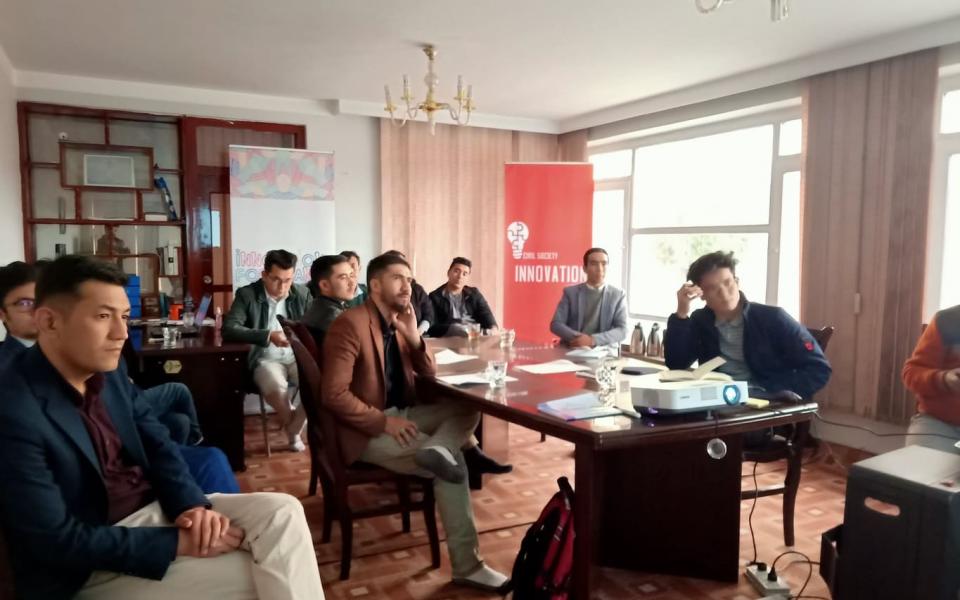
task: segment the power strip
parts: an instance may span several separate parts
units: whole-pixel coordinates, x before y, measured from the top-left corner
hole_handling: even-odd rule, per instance
[[[768,580],[769,572],[767,569],[759,571],[757,565],[751,565],[746,568],[745,574],[746,578],[758,593],[771,598],[776,598],[779,596],[786,598],[790,596],[790,589],[785,580],[778,575],[775,581]]]

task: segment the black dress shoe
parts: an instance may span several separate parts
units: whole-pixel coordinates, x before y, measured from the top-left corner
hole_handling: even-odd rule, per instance
[[[474,476],[486,473],[493,474],[503,474],[510,473],[514,467],[510,464],[501,464],[487,455],[479,448],[479,447],[475,446],[463,451],[464,457],[468,471]]]

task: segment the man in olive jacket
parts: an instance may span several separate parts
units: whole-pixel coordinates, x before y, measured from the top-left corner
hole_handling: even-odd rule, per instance
[[[297,385],[297,370],[294,355],[280,325],[278,316],[291,320],[301,320],[311,299],[307,288],[293,283],[297,257],[286,250],[271,250],[266,255],[261,280],[236,290],[234,301],[224,320],[223,337],[225,341],[248,343],[253,345],[248,357],[248,365],[253,375],[254,380],[265,400],[277,413],[287,434],[291,451],[304,451],[304,445],[300,435],[307,420],[302,406],[293,407],[288,388]]]

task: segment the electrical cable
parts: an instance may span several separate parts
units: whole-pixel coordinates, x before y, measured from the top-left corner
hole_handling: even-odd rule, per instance
[[[861,425],[846,424],[827,420],[820,416],[819,412],[814,412],[815,419],[827,424],[836,426],[861,430],[871,434],[877,437],[895,437],[918,436],[923,436],[938,437],[950,440],[955,442],[960,441],[954,436],[950,436],[942,434],[932,433],[924,433],[902,432],[894,433],[879,433]]]
[[[754,529],[752,523],[752,519],[757,503],[759,496],[759,492],[758,481],[756,475],[757,469],[759,462],[755,462],[752,471],[752,476],[754,488],[754,494],[751,509],[748,518],[748,523],[753,549],[753,557],[748,566],[757,564],[758,554],[756,539]]]

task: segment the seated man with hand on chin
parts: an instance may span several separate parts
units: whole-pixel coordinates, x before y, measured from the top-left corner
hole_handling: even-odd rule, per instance
[[[740,290],[735,271],[737,262],[731,254],[718,251],[699,257],[689,268],[686,282],[677,292],[677,311],[669,317],[664,339],[665,363],[669,369],[687,369],[697,360],[701,364],[720,355],[727,361],[717,369],[731,376],[735,380],[748,381],[752,393],[770,396],[795,394],[807,400],[828,382],[832,370],[820,347],[806,328],[781,308],[748,301]],[[691,301],[701,297],[707,305],[691,313]]]
[[[411,303],[413,278],[409,264],[399,255],[387,253],[373,259],[367,266],[369,298],[363,305],[349,309],[332,321],[324,339],[322,401],[324,406],[336,419],[342,455],[347,464],[358,460],[378,465],[395,472],[433,478],[437,505],[447,538],[454,582],[487,590],[499,590],[508,578],[485,565],[479,554],[479,538],[473,515],[462,448],[468,444],[480,419],[479,412],[464,404],[442,399],[430,402],[415,395],[415,376],[435,376],[436,362],[418,330],[416,315]]]
[[[115,266],[89,257],[63,256],[44,267],[36,286],[37,343],[11,361],[0,390],[0,527],[10,548],[17,595],[22,598],[139,599],[221,598],[320,599],[324,598],[311,536],[300,502],[290,495],[273,493],[204,495],[191,478],[171,439],[131,382],[117,369],[127,332],[130,307],[124,288],[126,276]]]

